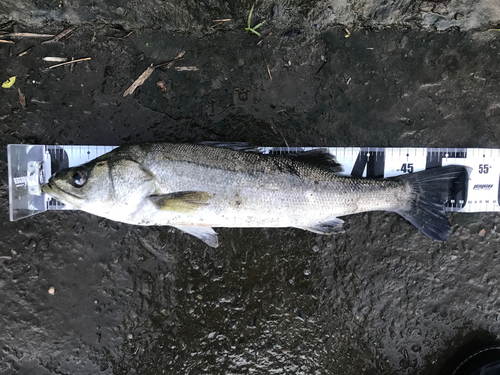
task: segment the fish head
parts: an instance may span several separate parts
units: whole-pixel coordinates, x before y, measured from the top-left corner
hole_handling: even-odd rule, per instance
[[[42,192],[54,198],[63,203],[84,211],[93,212],[89,208],[95,206],[99,206],[103,209],[112,202],[113,192],[113,184],[110,177],[108,161],[99,161],[91,162],[75,167],[63,169],[52,175],[47,183],[42,186]]]

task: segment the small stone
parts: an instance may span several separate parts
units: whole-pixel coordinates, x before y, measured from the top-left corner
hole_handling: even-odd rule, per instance
[[[239,59],[238,61],[238,65],[240,66],[244,66],[244,60],[243,59]]]
[[[438,3],[433,7],[432,12],[434,13],[442,15],[447,15],[448,13],[447,7],[445,4],[441,3]]]
[[[485,229],[481,229],[479,232],[479,236],[481,236],[481,237],[485,236],[486,233]]]
[[[461,233],[460,234],[460,239],[466,239],[470,237],[470,231],[466,229],[462,229]]]
[[[49,286],[48,292],[50,295],[54,295],[55,293],[55,287],[51,286],[50,288]]]
[[[423,12],[430,12],[432,11],[434,7],[434,3],[430,1],[423,1],[420,6],[420,10]]]

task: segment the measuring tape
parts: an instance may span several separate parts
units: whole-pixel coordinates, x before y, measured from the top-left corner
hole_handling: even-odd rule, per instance
[[[456,196],[452,196],[445,204],[445,211],[466,212],[500,212],[499,180],[500,176],[500,149],[458,148],[392,148],[352,147],[321,147],[334,155],[343,168],[341,175],[360,177],[385,178],[447,165],[462,165],[472,168],[467,185]],[[47,196],[41,194],[40,185],[47,182],[50,176],[58,170],[83,164],[99,156],[112,150],[118,146],[32,145],[8,145],[9,195],[11,221],[49,210],[66,210],[71,208]],[[265,154],[278,154],[297,153],[316,149],[320,147],[259,147],[259,151]]]

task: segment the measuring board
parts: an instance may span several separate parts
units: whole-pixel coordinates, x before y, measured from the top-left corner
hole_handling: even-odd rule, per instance
[[[464,187],[454,196],[450,196],[444,207],[446,211],[465,212],[500,212],[500,189],[500,149],[458,148],[387,148],[357,147],[258,147],[259,151],[265,154],[277,154],[298,153],[320,148],[328,150],[343,167],[342,175],[360,177],[381,178],[394,176],[452,164],[468,166],[471,170],[468,181],[463,181]],[[51,175],[60,169],[80,165],[112,150],[118,146],[32,145],[14,145],[8,145],[8,156],[10,220],[13,221],[49,210],[69,210],[73,209],[43,194],[40,188],[41,184],[46,183]]]

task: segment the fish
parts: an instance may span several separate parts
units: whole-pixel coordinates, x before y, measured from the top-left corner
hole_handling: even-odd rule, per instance
[[[451,232],[451,226],[443,208],[452,191],[459,191],[468,179],[468,170],[465,166],[451,165],[384,179],[360,178],[338,175],[341,167],[327,150],[321,149],[285,156],[265,155],[250,146],[237,143],[220,144],[216,143],[198,144],[161,142],[123,145],[85,164],[57,171],[41,189],[44,193],[74,208],[118,222],[146,226],[171,226],[194,236],[213,247],[218,247],[218,237],[213,227],[266,228],[293,227],[324,235],[344,233],[342,216],[371,211],[387,211],[399,214],[427,236],[438,241],[445,241]]]

